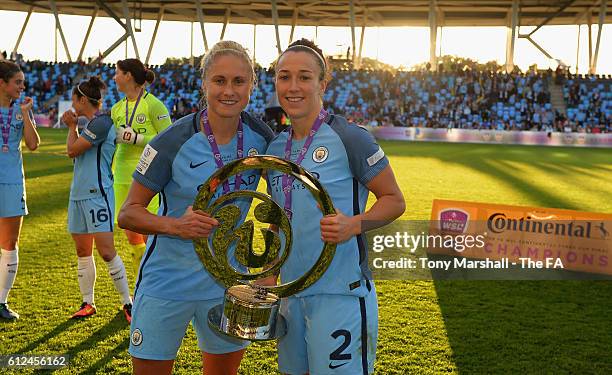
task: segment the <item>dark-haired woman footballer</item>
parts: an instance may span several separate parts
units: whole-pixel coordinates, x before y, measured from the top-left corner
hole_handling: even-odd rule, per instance
[[[94,288],[96,277],[96,268],[92,251],[94,241],[98,252],[105,262],[116,290],[120,294],[126,319],[130,322],[132,302],[130,296],[125,267],[114,246],[114,203],[113,180],[111,165],[115,149],[115,129],[110,116],[100,113],[102,92],[107,87],[98,77],[94,76],[74,87],[72,94],[72,106],[74,111],[66,111],[62,117],[69,129],[66,143],[68,156],[74,159],[74,173],[71,187],[68,214],[68,229],[75,243],[78,260],[78,281],[83,300],[82,304],[78,311],[71,316],[75,318],[83,318],[97,313],[94,301]],[[88,123],[79,137],[77,127],[77,116],[87,117]]]
[[[337,214],[323,217],[309,191],[291,179],[274,172],[270,173],[272,196],[288,213],[291,218],[294,240],[291,254],[281,269],[281,281],[286,282],[297,279],[314,264],[324,241],[338,244],[335,257],[324,275],[308,289],[284,300],[280,309],[287,319],[287,335],[280,339],[278,345],[279,371],[291,374],[368,374],[374,371],[378,325],[376,292],[368,267],[366,245],[363,232],[394,220],[404,212],[405,202],[384,152],[369,133],[340,116],[327,113],[323,107],[323,97],[329,77],[329,67],[320,49],[311,42],[303,39],[291,44],[279,57],[276,67],[276,89],[280,104],[291,120],[291,127],[273,140],[266,152],[296,162],[317,176],[332,198]],[[370,209],[365,210],[369,192],[375,193],[376,201]]]
[[[111,110],[111,116],[117,130],[117,151],[113,165],[116,215],[118,213],[127,196],[132,180],[132,176],[144,147],[159,133],[171,124],[171,119],[168,111],[164,104],[151,93],[145,90],[145,86],[153,83],[155,79],[154,72],[146,68],[142,62],[137,59],[126,59],[118,61],[114,78],[118,91],[124,93],[125,97],[114,105]],[[145,248],[145,236],[129,230],[124,230],[129,242],[133,249],[133,266],[137,271]],[[159,206],[158,198],[154,198],[149,206],[149,211],[156,214]]]
[[[23,138],[28,149],[33,151],[39,146],[40,139],[35,126],[33,116],[31,112],[33,101],[31,97],[25,97],[21,103],[16,103],[25,89],[25,77],[19,66],[11,61],[0,60],[0,127],[1,131],[0,148],[0,296],[0,319],[12,320],[18,319],[19,315],[8,307],[7,299],[16,277],[19,259],[18,254],[18,244],[23,217],[28,214],[26,198],[21,142]]]

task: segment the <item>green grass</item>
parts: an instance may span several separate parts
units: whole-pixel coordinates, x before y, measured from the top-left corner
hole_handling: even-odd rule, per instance
[[[381,312],[376,374],[433,373],[612,373],[612,283],[602,281],[381,281],[377,285]],[[19,274],[10,298],[10,305],[22,315],[15,323],[0,323],[0,354],[70,354],[70,366],[56,373],[131,373],[131,363],[127,351],[129,330],[119,310],[120,304],[101,260],[97,257],[98,279],[96,286],[97,316],[84,321],[74,321],[67,319],[80,303],[74,247],[66,228],[66,211],[73,164],[64,154],[65,131],[41,129],[42,146],[38,152],[25,153],[29,214],[22,229]],[[404,219],[428,220],[434,198],[552,207],[612,213],[612,150],[428,143],[384,142],[382,146],[391,161],[408,203]],[[247,352],[240,371],[244,374],[267,374],[276,372],[274,344],[252,344]],[[201,362],[193,330],[189,329],[176,362],[175,372],[179,374],[199,373]],[[116,234],[116,243],[133,281],[131,258],[124,235]]]

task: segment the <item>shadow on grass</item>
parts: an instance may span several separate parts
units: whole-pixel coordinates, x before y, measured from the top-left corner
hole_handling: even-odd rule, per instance
[[[481,163],[467,164],[465,165],[483,173],[494,176],[510,185],[514,188],[520,190],[524,195],[546,207],[580,210],[580,207],[566,200],[560,198],[551,192],[543,189],[531,183],[529,183],[518,175],[509,172],[514,170],[510,166],[503,162],[485,160]]]
[[[99,370],[103,369],[107,365],[116,357],[121,355],[125,355],[128,349],[130,341],[129,336],[116,346],[112,350],[107,352],[105,356],[100,359],[93,364],[82,371],[81,373],[87,374],[91,374],[95,373]]]
[[[73,325],[78,322],[73,319],[68,319],[58,325],[52,330],[45,335],[38,339],[30,343],[26,346],[17,350],[16,353],[30,353],[39,346],[43,344],[57,336],[67,330]]]
[[[108,337],[116,334],[118,330],[124,329],[127,324],[124,317],[123,312],[118,312],[113,319],[108,322],[103,326],[93,333],[85,340],[80,343],[67,351],[67,353],[71,358],[75,358],[80,352],[85,350],[89,350],[96,347],[96,343],[101,342]]]
[[[594,178],[602,178],[595,171],[609,172],[609,151],[601,149],[591,149],[542,147],[522,146],[455,144],[441,144],[426,142],[421,143],[405,142],[386,142],[384,146],[386,154],[390,156],[409,157],[421,157],[425,155],[429,158],[436,159],[448,165],[458,165],[490,176],[520,192],[538,205],[548,207],[580,210],[584,208],[562,198],[551,189],[544,189],[531,181],[511,163],[527,164],[540,170],[542,174],[553,173],[564,179],[566,174],[571,175],[580,174]]]
[[[25,170],[25,175],[27,179],[30,179],[50,176],[58,174],[69,173],[73,171],[73,164],[65,164],[67,165],[62,165],[49,168],[39,169],[35,169],[33,170],[29,168]]]
[[[123,312],[119,311],[114,318],[89,336],[89,337],[70,349],[65,353],[69,358],[70,363],[69,366],[77,366],[75,359],[82,351],[89,350],[96,348],[97,344],[114,335],[120,330],[125,329],[126,323]],[[129,345],[129,338],[127,338],[117,345],[113,350],[106,352],[105,356],[100,359],[82,371],[79,367],[78,373],[83,374],[95,373],[99,370],[103,368],[112,361],[114,357],[126,352]],[[59,325],[51,332],[40,339],[30,344],[23,349],[20,349],[19,354],[31,350],[62,332],[72,325],[80,321],[76,319],[69,319]],[[36,370],[35,373],[53,373],[59,370],[63,370],[66,368],[61,368],[56,370]]]
[[[612,362],[609,358],[609,344],[612,340],[612,335],[609,324],[609,312],[612,306],[609,296],[612,292],[612,283],[601,281],[438,281],[434,283],[449,343],[452,350],[452,359],[460,373],[468,374],[477,373],[612,373]]]

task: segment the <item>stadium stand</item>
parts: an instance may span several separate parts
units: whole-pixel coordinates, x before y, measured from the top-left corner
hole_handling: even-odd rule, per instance
[[[579,131],[595,133],[599,133],[610,132],[610,128],[612,116],[612,78],[599,78],[595,76],[584,77],[580,76],[571,76],[566,80],[563,90],[564,98],[567,104],[567,116],[560,119],[559,127],[563,127],[565,131]]]
[[[606,133],[611,131],[612,113],[612,79],[598,76],[581,77],[568,75],[560,77],[567,109],[560,110],[552,106],[549,87],[553,82],[553,72],[505,73],[459,69],[438,73],[422,71],[399,72],[346,70],[334,71],[324,99],[326,107],[332,111],[345,113],[350,120],[361,125],[380,126],[411,126],[441,128],[513,130],[534,130]],[[27,79],[27,94],[34,98],[34,110],[54,118],[56,100],[70,100],[70,89],[74,80],[89,74],[100,75],[109,88],[104,99],[105,108],[109,108],[121,98],[112,79],[115,68],[113,64],[102,64],[91,66],[81,63],[54,63],[34,61],[21,63]],[[178,118],[197,110],[199,106],[201,81],[196,67],[187,64],[168,64],[152,67],[156,74],[156,80],[150,89],[171,111],[173,118]],[[248,110],[258,116],[264,117],[266,108],[274,96],[273,71],[260,68],[257,73],[257,85],[252,94]]]

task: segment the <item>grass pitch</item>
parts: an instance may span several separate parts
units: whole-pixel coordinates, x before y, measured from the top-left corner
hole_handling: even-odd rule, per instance
[[[378,286],[380,326],[376,374],[437,373],[612,373],[612,283],[603,281],[379,281]],[[131,362],[128,354],[129,330],[120,310],[120,304],[101,259],[97,256],[98,276],[96,287],[97,315],[84,321],[68,320],[81,302],[76,276],[76,257],[72,241],[66,229],[68,197],[73,165],[65,155],[65,131],[41,129],[42,145],[38,152],[24,154],[30,215],[25,218],[20,244],[20,265],[15,287],[9,298],[10,306],[21,314],[21,319],[13,323],[0,323],[0,354],[70,354],[70,365],[56,373],[131,373]],[[406,220],[429,220],[432,199],[438,198],[573,209],[612,213],[612,150],[594,149],[426,143],[383,142],[382,146],[391,161],[407,202]],[[253,344],[247,351],[240,370],[244,374],[276,374],[275,350],[273,344]],[[190,327],[175,364],[175,374],[191,374],[200,372],[201,362],[194,333]],[[124,234],[116,233],[116,244],[133,286],[131,257]]]

